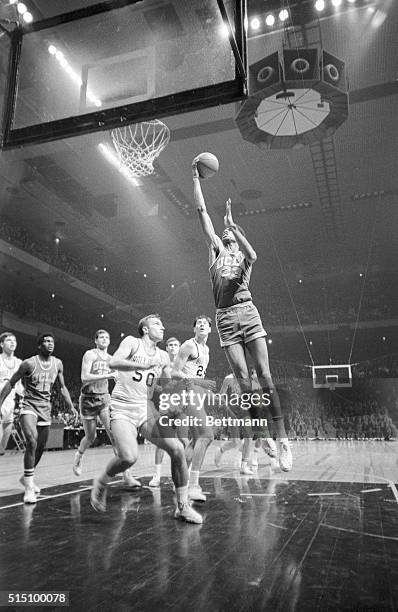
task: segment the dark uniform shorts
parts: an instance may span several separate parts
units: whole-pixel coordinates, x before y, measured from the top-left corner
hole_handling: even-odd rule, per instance
[[[110,393],[103,393],[105,394],[80,395],[79,400],[79,406],[82,418],[87,419],[96,419],[99,415],[101,411],[105,409],[109,409],[110,403]]]
[[[216,325],[219,335],[221,347],[229,346],[235,344],[241,343],[246,344],[251,341],[267,335],[262,325],[261,318],[255,305],[250,300],[249,302],[233,306],[223,309],[218,309],[216,313]]]

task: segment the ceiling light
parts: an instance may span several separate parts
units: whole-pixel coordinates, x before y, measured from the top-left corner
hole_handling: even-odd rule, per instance
[[[61,51],[57,50],[55,54],[56,59],[59,61],[61,61],[64,57],[63,53]]]
[[[48,46],[48,51],[51,55],[55,55],[57,51],[57,50],[55,46],[51,44],[51,45]]]
[[[17,10],[20,15],[22,15],[27,12],[27,8],[25,4],[20,2],[18,2],[17,6]]]
[[[279,17],[280,21],[284,22],[285,21],[288,19],[289,15],[288,11],[286,9],[282,9],[279,14]]]
[[[252,29],[256,30],[260,28],[260,20],[256,17],[251,20],[250,25]]]
[[[274,15],[271,14],[267,15],[267,16],[265,21],[267,26],[271,27],[273,26],[275,22],[275,18]]]
[[[321,11],[324,10],[325,6],[325,4],[324,0],[316,0],[315,4],[315,8],[317,11]]]
[[[229,29],[226,24],[223,23],[220,27],[219,30],[221,36],[225,38],[227,38],[229,35]]]
[[[32,23],[33,21],[33,15],[28,11],[23,14],[23,19],[25,23]]]

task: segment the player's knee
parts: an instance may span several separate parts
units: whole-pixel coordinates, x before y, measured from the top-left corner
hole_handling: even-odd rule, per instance
[[[119,459],[124,463],[127,464],[124,468],[125,469],[132,465],[136,462],[137,458],[137,455],[132,449],[126,448],[124,449],[119,450],[117,454]]]
[[[169,446],[166,450],[166,451],[170,457],[171,460],[175,462],[184,462],[185,460],[184,448],[182,444],[178,443],[177,444],[173,444]]]
[[[96,432],[92,433],[88,434],[90,435],[86,435],[86,438],[89,444],[92,445],[96,439],[97,437]]]
[[[37,437],[33,435],[27,436],[26,434],[25,436],[26,444],[26,448],[30,451],[35,451],[37,448]]]

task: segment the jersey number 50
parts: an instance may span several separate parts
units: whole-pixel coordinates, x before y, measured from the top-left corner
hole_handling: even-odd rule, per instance
[[[151,372],[149,372],[146,377],[146,386],[150,387],[154,384],[153,383],[155,377],[155,374]],[[143,373],[138,371],[137,371],[132,375],[132,379],[136,382],[140,382],[141,381],[143,377]]]

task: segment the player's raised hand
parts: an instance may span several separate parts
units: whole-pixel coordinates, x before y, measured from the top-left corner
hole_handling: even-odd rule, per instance
[[[228,198],[226,202],[226,206],[224,220],[224,225],[226,228],[234,225],[234,222],[232,217],[231,204],[231,198]]]
[[[192,170],[193,178],[199,178],[199,174],[197,166],[198,158],[199,157],[195,157],[193,160],[192,165]]]

